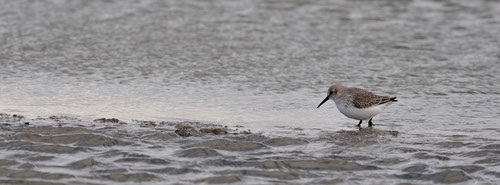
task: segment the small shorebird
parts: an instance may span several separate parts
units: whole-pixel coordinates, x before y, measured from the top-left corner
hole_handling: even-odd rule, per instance
[[[394,102],[397,102],[396,97],[382,96],[376,95],[368,91],[358,88],[352,88],[346,87],[340,84],[331,86],[328,90],[327,97],[318,105],[317,109],[324,103],[330,99],[334,101],[339,111],[347,117],[354,119],[359,120],[359,124],[356,126],[360,126],[363,120],[369,120],[369,127],[373,127],[372,118],[377,115],[381,113],[385,108]]]

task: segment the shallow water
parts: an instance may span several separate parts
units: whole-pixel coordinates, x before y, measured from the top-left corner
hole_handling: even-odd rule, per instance
[[[353,184],[366,182],[380,184],[407,182],[415,184],[449,183],[439,177],[452,176],[460,182],[470,184],[496,184],[500,179],[499,126],[495,118],[499,117],[500,81],[500,3],[492,1],[263,1],[54,1],[3,1],[0,11],[0,112],[9,114],[2,122],[1,142],[2,159],[15,161],[0,162],[0,170],[12,170],[0,178],[4,180],[19,180],[23,163],[31,163],[36,172],[65,174],[58,178],[45,174],[31,175],[28,180],[59,182],[80,182],[103,183],[141,181],[151,183],[192,183],[223,175],[235,182],[256,183],[327,183],[332,180]],[[375,130],[356,131],[356,121],[346,118],[337,111],[333,102],[329,102],[320,109],[315,108],[325,96],[327,88],[335,83],[364,88],[379,94],[397,96],[399,100],[374,119]],[[194,161],[179,154],[192,144],[217,139],[239,140],[231,135],[195,135],[183,138],[170,126],[141,127],[140,123],[131,120],[174,121],[197,121],[202,123],[223,125],[237,133],[248,129],[264,138],[253,138],[245,134],[236,135],[264,146],[247,152],[201,145],[221,154]],[[54,115],[68,115],[61,127],[83,127],[88,129],[66,143],[55,142],[51,135],[67,134],[64,129],[46,133],[35,131],[21,131],[18,127],[58,126],[55,120],[39,120]],[[298,160],[341,160],[363,165],[361,169],[338,170],[338,165],[310,169],[295,164]],[[89,138],[107,137],[129,143],[127,145],[79,146],[78,141],[89,139],[80,135],[93,132],[105,130]],[[308,141],[296,145],[274,146],[267,141],[281,136]],[[70,163],[90,157],[98,164],[72,170]],[[96,124],[92,120],[99,117],[118,118],[128,124]],[[162,173],[143,170],[154,168],[188,168],[184,176],[169,171]],[[61,150],[76,152],[51,154],[39,148],[46,144],[61,146]],[[173,139],[150,141],[143,132],[172,135]],[[136,154],[147,154],[138,162],[115,162]],[[275,161],[277,168],[264,168],[261,163],[267,160]],[[39,140],[25,133],[52,137]],[[41,161],[29,159],[38,156],[53,156]],[[213,165],[209,161],[219,159],[231,160]],[[128,176],[110,177],[106,174],[133,174]],[[27,116],[21,120],[13,119],[12,114]],[[126,171],[102,172],[102,170],[126,169]],[[261,171],[275,171],[275,176],[269,174]],[[125,135],[112,135],[123,130]]]

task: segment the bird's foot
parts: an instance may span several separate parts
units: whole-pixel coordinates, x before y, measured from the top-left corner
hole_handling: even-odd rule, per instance
[[[370,127],[374,127],[373,126],[372,118],[371,118],[368,123],[369,128]]]

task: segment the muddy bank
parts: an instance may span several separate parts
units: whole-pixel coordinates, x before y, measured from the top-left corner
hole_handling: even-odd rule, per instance
[[[43,184],[72,183],[91,184],[136,183],[161,184],[166,182],[184,184],[201,183],[205,184],[232,183],[301,183],[324,184],[351,183],[399,183],[422,184],[430,183],[447,184],[475,181],[493,182],[500,179],[495,173],[499,155],[498,144],[466,137],[452,137],[444,136],[439,139],[452,138],[445,141],[435,142],[427,137],[407,135],[393,130],[380,130],[376,128],[355,128],[337,131],[324,131],[316,136],[292,136],[301,130],[292,130],[286,135],[274,135],[270,133],[252,133],[239,126],[232,128],[226,126],[193,122],[166,122],[136,121],[128,123],[118,120],[97,119],[93,121],[84,121],[73,118],[52,116],[47,118],[28,119],[18,115],[0,114],[0,149],[2,153],[0,160],[0,168],[2,183],[13,184]]]

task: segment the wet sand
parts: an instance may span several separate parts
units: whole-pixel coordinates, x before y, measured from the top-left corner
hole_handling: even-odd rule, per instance
[[[230,183],[269,184],[327,184],[360,183],[409,184],[436,184],[469,183],[492,184],[500,180],[498,169],[500,153],[500,146],[497,141],[459,135],[447,136],[446,141],[436,142],[445,138],[435,138],[423,136],[413,136],[393,130],[380,130],[376,128],[367,128],[333,131],[324,130],[317,135],[306,135],[301,129],[290,130],[288,134],[277,134],[262,132],[254,133],[240,126],[232,128],[226,126],[193,122],[169,122],[135,121],[129,123],[114,119],[101,118],[90,121],[81,120],[77,118],[52,116],[47,118],[28,119],[18,115],[0,114],[0,184],[104,184],[123,183],[134,184],[138,183],[157,184],[191,184],[195,183],[208,184]]]

